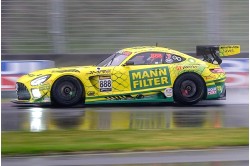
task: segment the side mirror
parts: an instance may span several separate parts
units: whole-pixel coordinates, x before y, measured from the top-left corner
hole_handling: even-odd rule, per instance
[[[132,61],[128,60],[125,64],[125,66],[127,66],[134,65],[134,61]]]

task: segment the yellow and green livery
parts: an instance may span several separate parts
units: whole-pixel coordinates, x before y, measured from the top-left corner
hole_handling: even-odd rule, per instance
[[[130,103],[153,102],[175,102],[188,105],[197,103],[201,100],[220,99],[225,99],[226,93],[225,81],[226,77],[225,73],[220,66],[221,60],[219,56],[229,56],[240,52],[240,45],[205,45],[203,46],[197,46],[197,55],[202,58],[196,58],[180,52],[167,48],[155,46],[145,46],[126,48],[116,52],[95,66],[79,66],[47,69],[36,71],[23,76],[16,82],[17,98],[14,103],[33,103],[37,104],[50,103],[59,106],[72,106],[80,103],[87,104],[110,103]]]

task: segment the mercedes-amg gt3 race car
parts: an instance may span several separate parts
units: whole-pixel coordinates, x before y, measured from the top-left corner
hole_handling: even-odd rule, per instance
[[[152,46],[147,46],[127,48],[121,50],[113,54],[95,66],[83,66],[56,68],[47,69],[36,71],[21,77],[16,83],[17,99],[12,102],[19,103],[31,103],[38,104],[49,103],[59,106],[70,106],[82,103],[88,104],[107,103],[130,103],[153,102],[175,102],[187,105],[195,104],[201,100],[221,99],[225,99],[226,95],[226,89],[225,84],[226,76],[224,70],[219,66],[222,62],[220,56],[228,56],[240,53],[240,45],[220,45],[216,46],[210,45],[196,46],[196,52],[199,59],[177,51],[167,48]]]

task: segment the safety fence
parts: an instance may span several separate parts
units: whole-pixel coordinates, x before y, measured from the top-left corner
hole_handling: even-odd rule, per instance
[[[117,50],[128,47],[146,45],[154,45],[157,41],[159,45],[164,46],[185,52],[192,51],[195,46],[199,44],[240,44],[243,52],[249,50],[249,0],[187,0],[183,1],[171,0],[2,0],[1,6],[2,18],[2,53],[7,54],[35,54],[42,53],[46,54],[53,53],[70,53],[101,54],[108,53],[112,50]]]

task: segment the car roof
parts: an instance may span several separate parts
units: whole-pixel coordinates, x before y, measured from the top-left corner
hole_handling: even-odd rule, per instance
[[[188,56],[188,55],[172,49],[164,47],[152,46],[136,46],[138,47],[133,47],[125,48],[119,51],[122,51],[120,52],[128,51],[132,53],[133,54],[135,54],[143,52],[157,51],[162,52],[170,53],[179,55]]]
[[[171,49],[162,47],[154,46],[138,46],[136,47],[124,48],[123,51],[129,51],[133,53],[143,52],[152,51],[165,51],[163,52],[168,51],[172,50]]]

